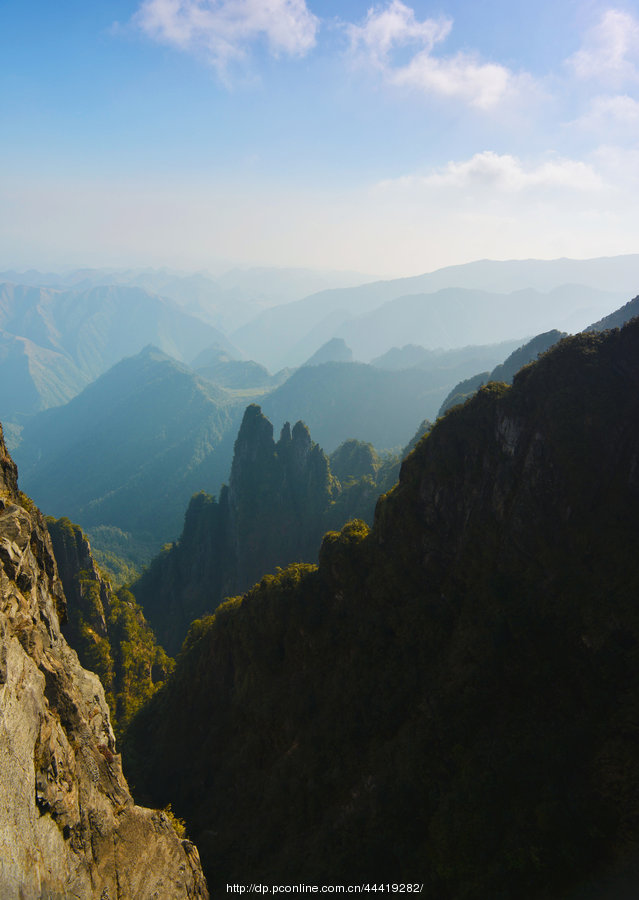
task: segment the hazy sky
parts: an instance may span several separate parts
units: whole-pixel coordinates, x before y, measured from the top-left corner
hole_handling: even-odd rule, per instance
[[[412,274],[471,259],[608,255],[639,251],[639,4],[535,0],[444,0],[440,3],[295,0],[3,0],[0,4],[0,266],[161,264],[202,268],[220,261],[352,269],[373,274]]]

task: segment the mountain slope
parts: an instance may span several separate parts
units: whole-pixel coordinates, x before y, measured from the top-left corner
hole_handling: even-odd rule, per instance
[[[233,436],[242,412],[225,391],[198,378],[193,372],[152,347],[133,357],[122,361],[63,407],[45,411],[34,418],[24,427],[22,444],[15,452],[24,486],[47,513],[56,516],[67,515],[86,529],[107,524],[136,534],[143,557],[146,545],[153,550],[179,533],[184,507],[193,493],[199,489],[217,490],[230,468]]]
[[[393,347],[380,356],[373,359],[370,363],[379,368],[395,370],[417,367],[424,369],[446,369],[471,374],[483,366],[493,366],[520,345],[516,339],[495,344],[481,345],[472,345],[451,350],[429,350],[422,346],[413,344],[407,344],[401,347]]]
[[[65,518],[57,520],[47,517],[47,526],[67,603],[67,621],[63,628],[64,637],[78,654],[81,664],[97,674],[104,688],[114,730],[118,737],[140,705],[157,690],[172,670],[173,662],[158,644],[132,594],[124,588],[114,591],[95,564],[89,543],[79,527]]]
[[[371,443],[379,450],[398,448],[406,445],[414,433],[416,425],[425,418],[434,418],[441,402],[454,382],[455,374],[442,369],[429,370],[411,369],[399,371],[382,370],[363,363],[333,363],[301,367],[281,386],[260,401],[266,416],[278,426],[285,421],[303,420],[319,444],[330,454],[344,441],[352,438]]]
[[[384,352],[391,345],[402,345],[409,341],[432,347],[454,348],[471,344],[483,344],[536,334],[557,326],[570,331],[581,330],[592,318],[594,309],[614,309],[621,298],[618,293],[594,291],[579,285],[565,285],[546,293],[528,289],[503,294],[472,289],[448,288],[429,294],[416,294],[397,298],[364,315],[359,316],[344,324],[337,332],[352,348],[356,357],[365,360]]]
[[[490,371],[477,374],[459,383],[453,388],[440,407],[438,415],[443,415],[446,411],[459,403],[463,402],[475,393],[482,385],[492,381],[511,383],[517,372],[524,366],[534,361],[542,354],[553,346],[566,335],[556,330],[538,335],[513,351],[505,360]]]
[[[403,464],[399,485],[379,502],[373,530],[358,522],[325,537],[318,567],[296,566],[261,583],[193,627],[171,682],[141,713],[128,734],[129,752],[145,791],[188,817],[214,884],[222,885],[247,872],[266,883],[418,882],[426,900],[536,898],[582,897],[601,864],[623,865],[625,854],[636,855],[639,815],[636,721],[639,708],[639,570],[635,562],[639,532],[639,321],[620,331],[571,337],[516,376],[512,387],[491,385],[439,421]],[[601,890],[595,897],[622,896]]]
[[[590,331],[601,331],[612,328],[621,327],[633,318],[639,315],[639,296],[636,296],[622,307],[599,321],[589,326],[583,330]]]
[[[13,393],[0,395],[2,417],[27,415],[71,399],[86,385],[124,357],[137,353],[147,344],[154,344],[167,353],[182,361],[190,359],[206,347],[215,343],[232,351],[227,338],[217,329],[187,314],[165,299],[139,288],[119,285],[97,286],[81,291],[8,284],[0,284],[0,356],[3,373],[13,387]]]

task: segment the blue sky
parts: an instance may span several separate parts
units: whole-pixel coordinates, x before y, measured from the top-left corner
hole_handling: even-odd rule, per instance
[[[566,2],[515,4],[501,0],[432,3],[278,0],[111,0],[105,2],[6,0],[0,5],[0,266],[159,265],[198,269],[230,263],[351,269],[377,275],[412,274],[471,259],[609,255],[639,251],[639,9],[637,3]]]

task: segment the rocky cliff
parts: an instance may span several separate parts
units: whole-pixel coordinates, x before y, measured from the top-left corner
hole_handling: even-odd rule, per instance
[[[64,518],[56,520],[48,516],[47,525],[67,603],[67,621],[63,629],[64,636],[78,654],[81,664],[98,675],[103,685],[116,735],[120,735],[133,714],[164,682],[174,664],[159,645],[139,606],[130,591],[123,587],[115,590],[98,568],[93,558],[89,542],[79,526]]]
[[[301,421],[292,427],[287,422],[275,442],[271,423],[254,403],[246,409],[235,445],[229,486],[223,488],[218,499],[203,493],[194,495],[187,510],[181,540],[165,549],[131,588],[160,640],[169,652],[177,653],[192,621],[217,607],[223,598],[247,589],[264,574],[295,561],[315,562],[324,531],[340,527],[353,516],[372,520],[377,496],[393,484],[399,469],[399,457],[379,458],[370,445],[347,441],[332,457],[341,477],[331,475],[332,464]]]
[[[135,806],[124,778],[101,682],[96,675],[84,669],[60,632],[60,620],[65,614],[65,599],[45,523],[36,507],[17,490],[17,469],[7,453],[0,428],[0,748],[0,896],[25,898],[98,898],[108,900],[159,897],[208,898],[196,848],[190,842],[179,839],[166,813]]]

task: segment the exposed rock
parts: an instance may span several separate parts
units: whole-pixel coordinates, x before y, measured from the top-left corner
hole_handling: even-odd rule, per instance
[[[97,676],[83,668],[60,632],[60,617],[64,615],[65,601],[46,527],[39,511],[17,492],[17,469],[8,455],[0,427],[0,897],[43,898],[147,898],[209,897],[196,849],[190,842],[179,839],[165,813],[135,806],[123,775],[102,686]]]
[[[78,655],[81,664],[99,676],[111,714],[111,720],[116,736],[122,735],[128,721],[140,705],[160,687],[173,667],[173,662],[159,645],[133,595],[124,586],[115,591],[99,570],[93,558],[90,544],[80,528],[65,518],[56,520],[48,516],[47,526],[67,602],[67,621],[63,629],[64,636]]]

